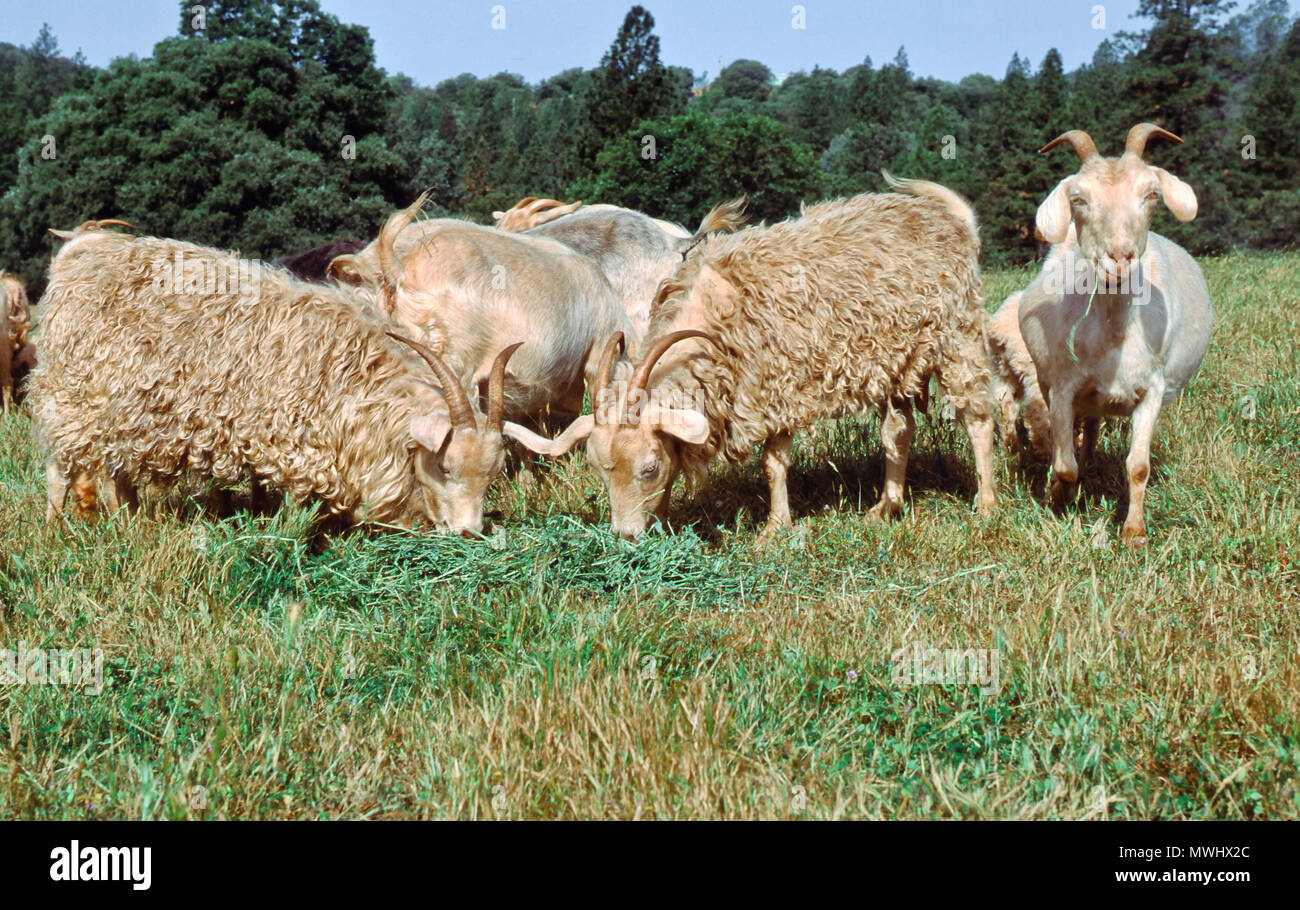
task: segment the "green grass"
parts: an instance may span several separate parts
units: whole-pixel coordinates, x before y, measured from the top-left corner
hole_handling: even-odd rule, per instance
[[[999,514],[984,522],[972,516],[974,480],[965,436],[933,408],[916,437],[906,516],[886,525],[867,521],[884,469],[875,418],[828,424],[797,443],[791,490],[797,530],[765,547],[755,541],[766,515],[766,489],[756,464],[717,469],[702,489],[676,494],[677,531],[629,545],[611,538],[603,493],[577,458],[517,472],[497,484],[488,507],[501,515],[488,541],[376,531],[317,541],[305,512],[214,520],[185,504],[148,518],[43,526],[43,478],[24,414],[0,424],[0,647],[102,648],[107,686],[100,694],[62,686],[0,686],[0,818],[600,817],[605,818],[1295,818],[1300,815],[1299,516],[1294,472],[1300,455],[1299,255],[1246,255],[1205,262],[1218,317],[1214,344],[1189,393],[1160,419],[1147,505],[1150,542],[1142,551],[1119,546],[1126,425],[1107,424],[1077,507],[1058,517],[1044,507],[1045,466],[1002,457]],[[983,696],[976,685],[895,683],[890,654],[907,645],[999,650],[1000,690]],[[1029,278],[1025,270],[986,275],[990,307]],[[1255,400],[1254,419],[1242,420],[1245,397]]]

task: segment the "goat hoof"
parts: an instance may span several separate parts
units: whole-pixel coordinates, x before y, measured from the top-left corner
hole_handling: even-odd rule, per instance
[[[882,498],[877,504],[870,509],[867,513],[868,518],[875,521],[880,521],[901,516],[903,510],[902,505],[896,502]]]
[[[1132,548],[1141,548],[1146,546],[1147,542],[1146,530],[1144,526],[1134,526],[1125,525],[1121,531],[1120,538],[1122,543],[1126,546]]]
[[[1054,477],[1051,482],[1050,491],[1052,508],[1058,512],[1064,509],[1067,504],[1074,500],[1078,487],[1077,481],[1067,481]]]

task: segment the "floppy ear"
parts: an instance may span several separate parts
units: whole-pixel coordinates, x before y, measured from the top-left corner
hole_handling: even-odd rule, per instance
[[[647,408],[644,420],[651,424],[656,430],[669,434],[686,443],[699,445],[704,443],[709,437],[711,430],[708,420],[701,412],[693,409],[678,409],[653,406]]]
[[[534,453],[556,456],[565,454],[579,442],[589,436],[594,426],[594,415],[584,415],[579,418],[554,439],[548,439],[510,421],[505,421],[502,426],[502,435],[517,441]]]
[[[1068,183],[1071,178],[1067,177],[1060,182],[1039,207],[1036,214],[1035,223],[1038,230],[1048,243],[1059,243],[1065,240],[1071,221],[1071,215],[1068,191]]]
[[[1161,168],[1150,166],[1158,179],[1162,197],[1166,206],[1179,221],[1186,222],[1193,220],[1197,216],[1198,202],[1194,191],[1188,184]]]
[[[450,437],[452,430],[452,426],[448,415],[438,412],[429,415],[417,416],[411,419],[410,430],[412,438],[422,447],[434,453],[440,452]]]

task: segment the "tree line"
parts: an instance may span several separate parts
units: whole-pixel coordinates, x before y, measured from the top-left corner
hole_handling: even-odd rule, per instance
[[[633,6],[598,67],[568,69],[535,85],[514,74],[454,77],[430,88],[378,68],[369,32],[322,11],[315,0],[212,0],[197,18],[192,0],[181,0],[178,35],[158,42],[149,58],[121,57],[102,69],[62,55],[48,27],[26,48],[0,43],[0,262],[38,287],[52,247],[46,230],[100,217],[124,217],[143,231],[231,249],[266,259],[342,236],[370,238],[388,214],[428,188],[433,212],[483,221],[527,195],[622,204],[693,227],[713,203],[745,193],[755,218],[779,219],[820,198],[881,189],[880,168],[948,184],[976,203],[987,261],[1030,262],[1040,251],[1032,229],[1036,206],[1074,164],[1035,151],[1069,128],[1090,131],[1104,154],[1118,152],[1129,125],[1150,119],[1185,138],[1185,146],[1154,148],[1151,158],[1192,183],[1202,203],[1198,219],[1184,226],[1165,216],[1156,226],[1197,253],[1293,246],[1300,216],[1300,25],[1284,0],[1257,0],[1240,12],[1228,0],[1142,0],[1137,16],[1146,29],[1113,33],[1087,64],[1067,74],[1055,49],[1036,64],[1015,54],[1001,79],[975,74],[956,83],[913,75],[904,50],[879,67],[869,59],[842,72],[820,67],[778,78],[759,60],[736,60],[711,79],[663,62],[651,12]]]

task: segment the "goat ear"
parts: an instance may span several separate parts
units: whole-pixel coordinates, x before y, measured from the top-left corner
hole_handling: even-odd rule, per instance
[[[1071,221],[1071,215],[1068,191],[1069,177],[1059,183],[1039,207],[1036,214],[1035,223],[1038,230],[1047,242],[1055,244],[1065,240]]]
[[[429,415],[417,416],[411,419],[410,430],[412,438],[422,447],[434,453],[440,452],[452,433],[452,426],[448,415],[436,412]]]
[[[709,438],[711,428],[707,419],[700,411],[692,409],[678,409],[651,406],[647,411],[645,418],[656,430],[669,434],[684,442],[697,445],[702,444]]]
[[[343,254],[332,259],[327,267],[327,277],[341,283],[356,286],[362,283],[361,275],[356,266],[356,258],[350,254]]]
[[[1162,197],[1167,208],[1182,222],[1188,222],[1196,217],[1198,210],[1198,200],[1191,186],[1161,168],[1150,166],[1158,179]]]
[[[553,456],[563,455],[569,451],[580,441],[590,435],[594,426],[594,417],[590,415],[581,416],[555,439],[548,439],[508,420],[502,424],[502,435],[513,439],[535,453]]]

